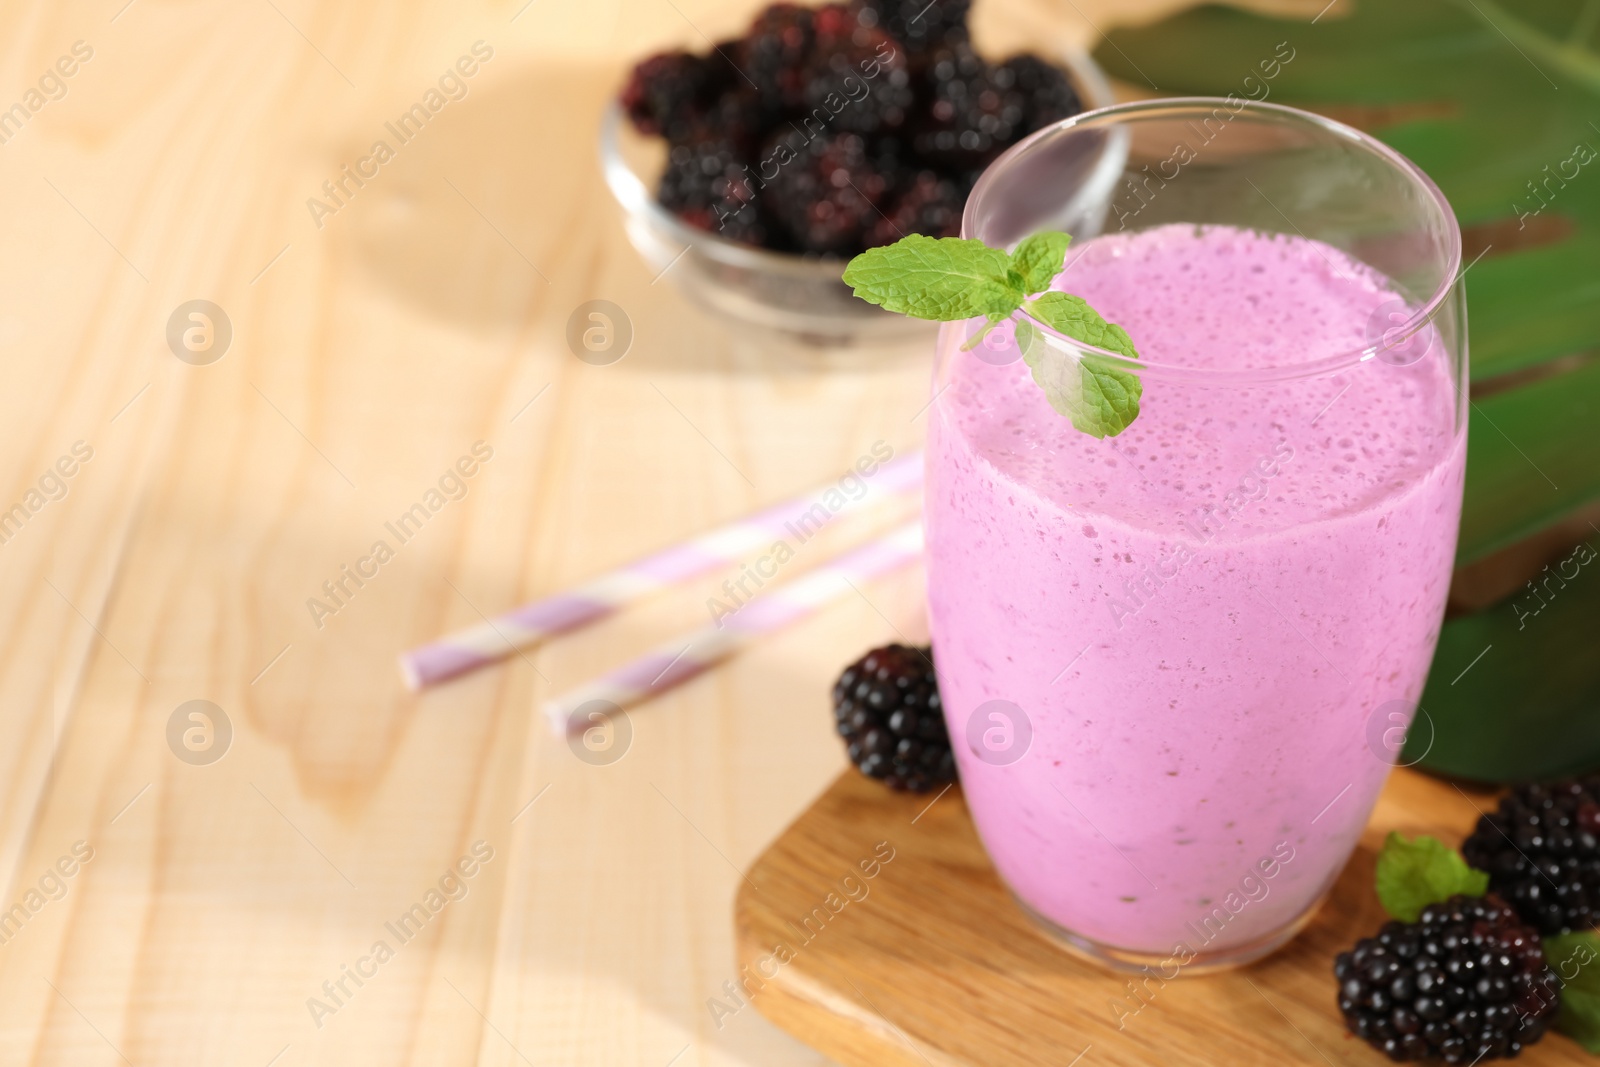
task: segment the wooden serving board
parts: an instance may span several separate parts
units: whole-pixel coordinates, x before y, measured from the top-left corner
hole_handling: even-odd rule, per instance
[[[1457,844],[1494,798],[1404,770],[1393,774],[1356,853],[1317,916],[1290,945],[1247,969],[1147,983],[1136,1015],[1129,985],[1139,977],[1114,974],[1063,950],[1037,932],[1000,882],[977,838],[958,787],[938,798],[902,795],[848,771],[766,851],[749,871],[736,902],[738,953],[751,1005],[802,1040],[850,1067],[971,1067],[1220,1064],[1379,1065],[1390,1061],[1345,1030],[1335,1005],[1332,957],[1386,921],[1372,887],[1376,852],[1387,832],[1430,833]],[[1552,1034],[1523,1054],[1518,1063],[1592,1065],[1595,1061],[1563,1036]],[[894,857],[867,880],[860,865],[891,850]],[[828,921],[800,927],[820,906]],[[729,1011],[743,1008],[726,992],[721,1000]]]

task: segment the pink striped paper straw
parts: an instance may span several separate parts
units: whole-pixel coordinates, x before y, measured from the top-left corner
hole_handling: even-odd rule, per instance
[[[562,734],[588,726],[588,717],[575,714],[585,705],[597,699],[623,708],[645,700],[705,671],[757,638],[784,626],[851,591],[853,585],[886,573],[919,558],[924,541],[920,522],[911,522],[747,603],[716,626],[709,626],[661,645],[624,666],[550,701],[544,708],[553,730]]]
[[[399,667],[406,684],[414,691],[482,667],[556,635],[592,623],[655,591],[741,559],[754,548],[768,548],[775,539],[799,536],[803,540],[833,519],[873,504],[882,496],[920,489],[923,469],[920,451],[887,461],[870,477],[857,476],[869,488],[852,499],[837,482],[784,502],[597,577],[573,589],[544,598],[401,655]],[[829,494],[838,494],[837,506]]]

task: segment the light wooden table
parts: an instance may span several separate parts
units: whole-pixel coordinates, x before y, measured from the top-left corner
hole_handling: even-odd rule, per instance
[[[4,204],[0,507],[39,505],[0,547],[0,870],[6,877],[0,926],[0,1063],[101,1065],[818,1064],[822,1059],[747,1010],[717,1029],[705,1004],[734,972],[731,903],[740,872],[843,766],[824,695],[837,668],[873,643],[923,635],[920,573],[888,579],[633,715],[632,747],[619,763],[590,766],[536,724],[534,703],[706,618],[704,600],[726,574],[421,698],[405,692],[394,665],[397,651],[834,477],[879,439],[901,452],[918,446],[928,370],[925,353],[786,361],[728,333],[650,273],[628,245],[593,158],[596,121],[627,60],[653,48],[734,34],[757,5],[749,0],[465,0],[449,3],[286,0],[16,0],[0,9],[0,105],[41,103],[0,147]],[[981,40],[1010,49],[1046,25],[1094,39],[1084,21],[1111,0],[979,0]],[[624,306],[637,334],[628,358],[608,368],[580,363],[563,340],[569,314],[594,297]],[[199,366],[176,358],[166,335],[175,308],[200,298],[223,308],[233,335],[221,357]],[[480,440],[494,456],[403,546],[385,530]],[[481,40],[466,90],[403,146],[385,130]],[[195,699],[221,708],[233,736],[210,764],[168,736],[177,708]],[[306,604],[382,538],[396,553],[330,616],[315,618]],[[482,841],[450,900],[406,942],[388,929]],[[377,170],[333,212],[307,208],[345,165]],[[380,138],[396,150],[381,166],[361,162]]]

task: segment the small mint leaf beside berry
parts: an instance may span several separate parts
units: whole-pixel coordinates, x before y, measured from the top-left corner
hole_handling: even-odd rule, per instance
[[[1104,356],[1048,344],[1035,323],[1043,324],[1064,337],[1136,361],[1139,355],[1125,329],[1107,322],[1080,297],[1047,289],[1063,268],[1070,237],[1062,232],[1046,232],[1027,237],[1011,255],[975,240],[914,235],[861,254],[851,261],[842,277],[858,297],[893,312],[936,321],[961,321],[982,317],[988,321],[962,348],[973,349],[996,325],[1022,311],[1016,334],[1018,348],[1053,409],[1070,419],[1077,430],[1098,438],[1116,436],[1138,417],[1143,386],[1135,373]]]
[[[1487,893],[1489,878],[1488,873],[1470,868],[1460,854],[1433,837],[1424,835],[1408,840],[1398,833],[1390,832],[1377,861],[1376,877],[1377,894],[1386,911],[1395,918],[1407,922],[1415,922],[1425,907],[1457,895],[1477,897]]]

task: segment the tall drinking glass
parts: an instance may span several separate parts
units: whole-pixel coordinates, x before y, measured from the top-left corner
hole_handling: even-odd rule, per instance
[[[1240,964],[1279,947],[1309,919],[1354,848],[1415,711],[1442,622],[1460,517],[1466,434],[1466,329],[1459,229],[1441,191],[1411,162],[1356,130],[1294,108],[1196,97],[1095,110],[1040,132],[1003,155],[980,180],[967,204],[963,235],[1007,249],[1034,232],[1063,229],[1075,238],[1055,287],[1079,295],[1132,336],[1139,364],[1047,334],[1051,360],[1096,357],[1136,374],[1142,388],[1139,417],[1117,437],[1093,438],[1052,409],[1006,327],[963,352],[980,323],[947,324],[940,334],[927,463],[928,586],[937,673],[967,801],[987,851],[1020,902],[1054,936],[1111,964],[1204,967]]]

